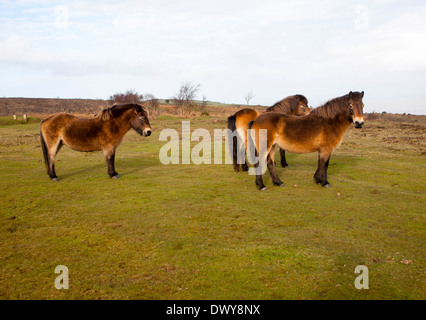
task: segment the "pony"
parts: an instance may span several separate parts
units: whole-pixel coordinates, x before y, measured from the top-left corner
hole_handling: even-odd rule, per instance
[[[109,176],[114,179],[118,179],[119,175],[115,170],[114,163],[116,150],[123,137],[131,128],[141,135],[146,136],[151,136],[151,128],[148,116],[148,109],[144,106],[136,104],[121,104],[106,108],[92,118],[87,119],[64,113],[58,113],[42,121],[40,129],[41,144],[48,175],[52,181],[59,181],[55,171],[55,157],[63,145],[65,145],[74,150],[83,152],[102,151],[107,165]]]
[[[236,112],[235,114],[228,117],[228,128],[233,132],[238,132],[241,143],[244,140],[244,150],[242,150],[241,145],[238,144],[238,137],[234,136],[228,139],[229,149],[232,150],[233,166],[236,173],[240,170],[240,165],[238,162],[238,152],[241,152],[241,159],[245,159],[247,151],[247,134],[248,124],[257,118],[261,113],[254,109],[245,108]],[[297,95],[289,96],[276,103],[272,106],[267,108],[264,112],[277,112],[292,115],[300,116],[309,114],[310,110],[308,106],[308,99],[304,96],[299,94]],[[285,150],[280,149],[281,161],[281,165],[284,167],[289,167],[285,157]],[[247,161],[243,161],[242,168],[243,171],[248,171]]]
[[[314,176],[315,182],[327,188],[331,186],[327,179],[327,171],[330,157],[335,148],[341,144],[344,134],[352,123],[357,130],[364,125],[363,114],[363,103],[364,91],[360,92],[351,92],[349,94],[330,100],[323,105],[312,110],[310,114],[303,117],[294,117],[280,113],[272,112],[262,114],[249,124],[250,134],[250,144],[255,147],[255,155],[258,156],[258,161],[255,165],[256,173],[256,184],[260,190],[266,190],[262,177],[261,168],[266,161],[269,172],[274,185],[280,186],[284,186],[283,182],[279,179],[275,171],[274,164],[274,160],[275,144],[287,151],[297,153],[305,153],[318,152],[318,166]],[[261,129],[266,129],[266,147],[260,148],[259,141],[259,134],[255,134]]]

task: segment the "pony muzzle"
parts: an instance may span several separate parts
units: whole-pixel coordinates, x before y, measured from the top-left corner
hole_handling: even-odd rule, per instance
[[[365,122],[364,121],[362,117],[356,117],[353,119],[353,123],[355,127],[356,128],[362,128]]]
[[[152,132],[151,129],[152,128],[148,128],[143,130],[143,135],[146,136],[150,136]]]

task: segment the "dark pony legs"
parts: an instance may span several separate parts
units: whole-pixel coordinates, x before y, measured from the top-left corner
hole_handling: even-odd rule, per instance
[[[327,179],[327,171],[329,163],[330,156],[331,154],[329,153],[325,154],[319,153],[318,162],[318,167],[315,173],[314,178],[315,182],[327,188],[332,186],[331,185]]]
[[[55,157],[59,151],[62,147],[64,142],[60,141],[55,151],[53,156],[49,157],[48,172],[50,178],[54,181],[59,181],[59,180],[55,172],[55,167],[54,160],[55,162]]]
[[[104,155],[108,170],[108,174],[111,178],[116,179],[120,178],[119,177],[118,173],[115,170],[114,161],[115,163],[115,149],[113,149],[108,151],[104,150]]]
[[[271,148],[271,150],[268,155],[267,158],[267,167],[272,180],[273,184],[280,187],[284,186],[283,182],[279,179],[277,175],[275,170],[274,153],[274,148]],[[260,174],[256,174],[256,184],[262,192],[263,191],[267,189],[264,185],[262,176],[261,172],[257,172]],[[255,165],[256,170],[259,170],[259,164],[262,160],[260,158],[259,160]],[[255,153],[257,157],[257,149]],[[264,165],[263,162],[262,165]]]
[[[284,150],[280,148],[280,152],[281,162],[282,167],[287,168],[289,167],[288,163],[287,163],[285,154],[285,150]]]
[[[47,173],[49,176],[51,180],[56,181],[60,181],[59,180],[55,172],[55,158],[57,154],[63,145],[63,141],[59,140],[56,145],[56,148],[52,147],[54,148],[48,146],[42,132],[40,132],[41,145],[42,147],[43,155],[47,171]]]
[[[318,167],[315,173],[314,178],[316,183],[321,185],[327,188],[331,187],[331,185],[327,179],[327,172],[329,164],[329,160],[332,153],[319,153],[318,162]],[[279,178],[276,173],[275,168],[273,147],[267,157],[267,167],[271,177],[273,184],[279,186],[284,186],[283,182]],[[256,184],[259,188],[262,191],[266,190],[263,180],[261,172],[257,172],[256,177]],[[259,170],[259,165],[260,159],[255,165],[256,170]],[[257,157],[257,149],[255,153]]]

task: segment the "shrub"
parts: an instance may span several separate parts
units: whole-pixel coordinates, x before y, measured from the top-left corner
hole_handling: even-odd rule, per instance
[[[133,103],[137,104],[141,103],[144,99],[143,95],[138,93],[138,92],[133,89],[129,89],[131,90],[128,90],[124,93],[117,93],[111,96],[110,99],[113,103],[121,104],[128,103]]]

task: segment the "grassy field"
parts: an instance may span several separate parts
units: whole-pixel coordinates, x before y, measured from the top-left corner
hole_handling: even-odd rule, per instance
[[[162,128],[175,128],[180,132],[182,118],[161,117],[151,122],[154,131],[151,137],[141,137],[132,131],[125,137],[116,155],[116,169],[122,179],[109,179],[102,153],[79,153],[64,147],[57,157],[56,171],[61,181],[57,183],[50,181],[45,171],[39,140],[39,124],[0,125],[0,299],[425,299],[425,177],[425,122],[422,117],[407,121],[368,121],[362,130],[349,129],[341,146],[330,159],[329,180],[334,188],[326,189],[316,185],[312,180],[317,164],[316,154],[288,155],[289,169],[277,168],[277,172],[287,187],[273,187],[268,173],[263,177],[268,190],[262,193],[256,189],[253,177],[243,173],[234,174],[231,165],[161,165],[158,155],[163,143],[158,138]],[[200,117],[191,120],[191,129],[204,128],[211,130],[226,127],[226,118]],[[354,285],[355,269],[360,264],[369,268],[369,290],[357,290]],[[54,285],[58,264],[69,267],[69,290],[57,290]]]

